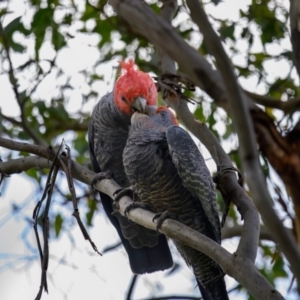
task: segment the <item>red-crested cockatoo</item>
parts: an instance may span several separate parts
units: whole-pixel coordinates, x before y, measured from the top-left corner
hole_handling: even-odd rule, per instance
[[[131,117],[134,112],[145,113],[156,105],[157,97],[157,92],[156,87],[151,77],[146,73],[139,70],[131,59],[127,62],[121,62],[121,75],[116,82],[113,91],[103,96],[95,107],[92,114],[88,132],[90,156],[93,170],[99,174],[94,181],[100,180],[110,173],[117,183],[122,187],[127,187],[130,185],[123,166],[122,155],[128,137]],[[173,266],[173,262],[166,238],[165,236],[155,231],[146,228],[131,221],[117,213],[112,215],[113,211],[113,200],[104,193],[100,193],[101,198],[104,209],[109,219],[116,229],[128,255],[131,268],[134,273],[138,274],[149,273],[167,269]]]

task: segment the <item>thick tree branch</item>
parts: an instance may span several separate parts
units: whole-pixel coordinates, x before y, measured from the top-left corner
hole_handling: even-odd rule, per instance
[[[23,158],[13,159],[8,161],[0,162],[0,172],[8,175],[17,174],[28,170],[33,168],[38,169],[49,169],[52,163],[51,161],[42,157],[36,156],[21,157]],[[241,237],[243,230],[243,225],[234,225],[236,226],[228,227],[226,226],[222,228],[222,240],[227,239],[234,237]],[[263,225],[260,229],[260,240],[268,240],[276,242],[274,235]],[[104,250],[102,252],[104,253],[108,250]],[[121,245],[118,242],[117,246]],[[114,245],[113,249],[116,246]],[[64,196],[63,194],[60,195]]]
[[[10,55],[10,46],[6,37],[6,35],[1,22],[0,20],[0,36],[2,37],[4,48],[6,52],[6,56],[8,61],[9,67],[9,77],[17,102],[20,108],[21,114],[21,116],[22,126],[24,130],[33,140],[36,144],[46,146],[45,142],[29,125],[25,115],[25,109],[24,111],[25,102],[22,98],[18,90],[18,86],[16,76],[15,78],[12,62]]]
[[[218,263],[226,273],[234,278],[239,282],[257,299],[283,299],[282,297],[258,271],[255,267],[252,261],[248,259],[235,254],[233,255],[209,238],[176,221],[168,219],[163,224],[160,231],[171,238],[176,239],[208,255]],[[22,143],[14,142],[0,138],[0,145],[12,150],[25,151],[29,149],[36,153],[44,154],[44,160],[40,158],[39,166],[44,165],[48,165],[47,160],[48,153],[47,149],[40,146],[35,146],[28,144],[28,147]],[[151,229],[156,230],[156,224],[152,221],[154,214],[149,211],[141,209],[136,209],[129,212],[128,217],[135,222]],[[91,183],[96,174],[93,172],[79,165],[73,161],[72,164],[72,175],[78,180],[87,184]],[[96,184],[96,189],[109,195],[113,199],[115,192],[121,187],[113,180],[109,179],[105,179]],[[120,207],[120,211],[123,215],[126,208],[132,201],[129,197],[125,196],[119,201]],[[10,164],[0,162],[0,171],[10,174],[10,170],[6,167]],[[32,161],[31,159],[25,158],[25,160]],[[20,169],[14,168],[16,170],[20,171]]]
[[[48,169],[51,167],[52,161],[49,160],[39,156],[26,156],[28,157],[24,157],[16,159],[12,159],[4,162],[0,162],[0,173],[9,175],[23,172],[29,170],[33,168],[40,169]]]
[[[178,7],[178,5],[177,0],[162,0],[163,5],[161,9],[161,18],[167,22],[167,23],[171,24],[175,13]],[[172,59],[168,56],[166,52],[161,49],[159,49],[159,54],[161,62],[162,72],[164,74],[168,73],[172,74],[176,74],[176,67],[173,59]]]
[[[231,172],[234,169],[232,163],[216,138],[207,127],[207,126],[196,121],[193,115],[188,108],[187,102],[182,99],[173,100],[172,93],[168,93],[168,91],[161,81],[161,86],[162,94],[168,96],[164,98],[170,106],[176,111],[177,116],[181,119],[183,123],[207,148],[211,154],[217,166],[220,173],[217,179],[219,188],[225,202],[225,211],[223,217],[223,221],[229,209],[230,201],[233,201],[239,210],[244,219],[244,225],[237,251],[238,255],[246,257],[254,262],[257,254],[258,242],[260,223],[259,217],[256,209],[251,200],[242,188],[237,182],[235,172]],[[175,62],[161,50],[160,52],[162,63],[164,73],[175,73],[176,71]],[[172,18],[171,9],[164,3],[161,14],[163,19],[164,19],[171,24]],[[166,1],[167,5],[172,1]]]
[[[253,117],[256,124],[257,140],[260,146],[260,150],[268,159],[271,165],[280,176],[287,188],[294,205],[295,217],[295,225],[298,242],[300,245],[300,188],[299,190],[300,182],[300,137],[299,135],[300,131],[297,126],[283,137],[277,130],[272,119],[267,115],[261,112],[254,112]]]
[[[290,0],[290,12],[289,10],[290,18],[290,19],[291,41],[293,53],[294,64],[296,68],[299,78],[300,76],[300,28],[299,24],[300,19],[299,15],[300,11],[300,2],[297,0]]]
[[[235,225],[231,227],[225,226],[222,229],[222,240],[229,239],[235,237],[240,237],[243,231],[243,226],[241,225]],[[275,235],[266,227],[265,226],[261,226],[260,230],[260,234],[259,239],[261,240],[265,240],[272,241],[276,243],[277,243]],[[292,230],[290,229],[286,229],[289,230],[292,234]]]
[[[293,98],[286,100],[288,101],[283,101],[269,96],[263,95],[261,95],[244,90],[245,93],[256,103],[264,106],[281,110],[286,114],[289,114],[300,110],[300,98]]]
[[[41,156],[41,157],[53,159],[54,156],[49,152],[47,148],[38,146],[37,145],[21,142],[17,142],[13,140],[8,139],[1,137],[0,138],[0,146],[1,146],[8,149],[18,151],[25,152],[37,155],[37,156]]]

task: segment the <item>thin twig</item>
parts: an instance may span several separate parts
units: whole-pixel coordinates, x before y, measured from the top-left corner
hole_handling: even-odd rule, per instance
[[[256,103],[264,106],[281,110],[286,114],[293,113],[300,110],[300,98],[292,98],[285,101],[268,96],[264,95],[261,95],[244,90],[244,91],[249,97],[251,99]]]
[[[131,300],[132,298],[133,291],[138,278],[138,274],[134,274],[132,277],[132,279],[127,293],[126,300]]]
[[[235,225],[231,227],[225,226],[222,229],[222,240],[229,239],[235,237],[240,237],[243,231],[243,226],[241,225]],[[265,240],[272,241],[275,243],[277,243],[275,235],[267,228],[265,226],[261,226],[260,229],[260,234],[259,239],[261,240]],[[292,232],[292,231],[289,227],[288,230]]]
[[[8,121],[13,124],[17,126],[23,127],[22,126],[22,122],[19,121],[12,117],[7,116],[1,113],[0,114],[0,119],[2,119]]]

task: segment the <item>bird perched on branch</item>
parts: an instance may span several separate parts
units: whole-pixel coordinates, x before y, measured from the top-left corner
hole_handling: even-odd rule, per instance
[[[137,69],[132,59],[127,62],[121,62],[121,75],[116,82],[113,91],[102,98],[95,107],[92,114],[88,132],[90,156],[93,169],[95,172],[99,173],[94,180],[94,183],[98,180],[112,176],[121,187],[129,187],[129,182],[124,170],[122,159],[122,153],[128,137],[131,116],[136,111],[141,113],[145,113],[156,105],[157,95],[157,91],[154,83],[151,77],[147,74]],[[127,252],[132,271],[137,274],[149,273],[166,269],[172,267],[173,263],[172,257],[165,236],[154,231],[136,224],[119,214],[112,215],[113,209],[113,200],[105,194],[100,192],[102,203],[105,211],[112,224],[116,229]]]
[[[138,207],[147,208],[157,214],[159,228],[165,218],[171,217],[214,240],[220,244],[221,240],[220,222],[216,204],[214,185],[203,158],[196,145],[188,133],[178,126],[177,120],[173,113],[166,107],[159,107],[155,116],[149,116],[136,113],[131,118],[131,128],[126,146],[123,153],[123,160],[125,171],[134,191],[138,196],[141,202],[133,202],[126,211]],[[176,247],[188,265],[192,267],[204,300],[224,300],[228,299],[224,278],[224,274],[219,265],[206,255],[178,241],[174,240]]]

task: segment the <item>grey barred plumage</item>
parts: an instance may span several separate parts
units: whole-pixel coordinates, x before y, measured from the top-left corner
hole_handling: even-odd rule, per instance
[[[128,140],[123,155],[123,160],[125,171],[130,182],[142,203],[146,205],[155,213],[160,213],[167,211],[177,216],[179,221],[197,231],[209,237],[218,243],[221,243],[220,223],[216,203],[214,187],[209,171],[206,166],[202,156],[194,142],[187,132],[178,126],[174,126],[173,118],[168,118],[169,111],[164,110],[159,112],[153,117],[138,114],[134,114]],[[222,271],[218,264],[202,253],[179,242],[174,240],[176,247],[188,265],[192,267],[204,300],[211,300],[228,299]]]

